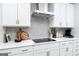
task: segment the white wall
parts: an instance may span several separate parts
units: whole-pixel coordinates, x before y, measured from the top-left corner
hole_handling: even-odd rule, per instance
[[[2,23],[2,11],[1,7],[2,7],[0,2],[0,43],[3,42],[4,34],[4,30],[1,23]]]

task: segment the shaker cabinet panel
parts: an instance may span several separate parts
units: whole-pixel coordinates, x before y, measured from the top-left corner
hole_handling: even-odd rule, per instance
[[[54,48],[56,49],[50,49],[50,53],[49,51],[50,55],[51,56],[59,56],[59,47],[58,49]]]
[[[15,3],[3,3],[2,6],[2,25],[5,26],[16,26],[17,14],[17,4]]]
[[[66,27],[66,4],[63,3],[59,4],[61,3],[57,3],[55,4],[54,5],[54,14],[55,12],[54,19],[54,27]]]
[[[74,5],[70,4],[67,4],[67,26],[69,27],[73,27],[74,23],[73,24],[74,18]]]
[[[17,26],[21,26],[26,27],[24,26],[28,27],[27,26],[29,27],[30,25],[30,21],[31,23],[30,18],[30,10],[31,6],[30,8],[30,3],[3,3],[2,6],[2,25],[5,26],[11,26],[12,28],[12,26],[16,27]]]
[[[74,40],[73,47],[73,56],[79,56],[79,40]]]
[[[30,26],[30,10],[31,6],[30,8],[30,3],[19,3],[18,6],[18,15],[19,25],[22,26]]]
[[[54,3],[54,7],[52,7],[54,10],[54,16],[53,16],[49,18],[49,21],[50,25],[49,23],[50,27],[71,27],[69,28],[73,27],[74,23],[73,24],[74,18],[74,5],[73,4],[65,3]]]
[[[61,42],[60,45],[60,56],[72,56],[72,52],[73,48],[72,47],[73,41],[68,41],[70,42]]]

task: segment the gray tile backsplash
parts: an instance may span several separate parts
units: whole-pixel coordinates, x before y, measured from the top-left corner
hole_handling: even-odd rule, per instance
[[[28,32],[30,35],[32,39],[43,38],[48,38],[48,31],[49,27],[48,23],[48,19],[40,17],[32,17],[31,24],[32,22],[31,27],[27,28],[28,27],[24,28],[23,29],[23,30]],[[12,40],[14,40],[16,35],[16,29],[18,28],[12,28],[8,27],[10,28],[6,28],[6,33],[9,33],[11,36]]]

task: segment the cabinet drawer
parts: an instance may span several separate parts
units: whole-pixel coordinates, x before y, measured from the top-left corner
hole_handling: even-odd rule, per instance
[[[61,42],[60,45],[61,46],[67,47],[66,46],[72,45],[72,41],[68,41],[70,42]]]
[[[27,46],[29,47],[24,47],[14,48],[10,50],[14,53],[12,54],[24,53],[26,52],[27,53],[31,51],[33,51],[33,47],[31,46]]]
[[[33,47],[29,46],[30,47],[24,47],[14,48],[2,50],[0,50],[0,53],[8,53],[8,55],[13,55],[26,52],[26,53],[32,51],[33,51]]]
[[[45,49],[43,50],[48,49],[49,49],[53,48],[58,47],[59,44],[55,43],[48,43],[50,44],[46,44],[34,46],[34,50],[40,50]]]
[[[47,48],[47,44],[43,45],[40,45],[34,46],[34,50],[39,50],[46,49]]]
[[[47,51],[43,50],[38,50],[40,51],[34,51],[34,56],[47,56]]]
[[[58,48],[59,47],[59,43],[51,43],[50,45],[49,43],[49,48]]]
[[[6,50],[2,50],[1,48],[0,52],[0,56],[7,56],[11,54],[11,51],[7,49]]]

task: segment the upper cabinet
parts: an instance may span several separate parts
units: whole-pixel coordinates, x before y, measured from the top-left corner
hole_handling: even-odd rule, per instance
[[[74,5],[72,4],[67,4],[67,26],[69,27],[73,27],[74,26],[74,22],[73,24],[74,20]]]
[[[55,3],[53,9],[54,7],[54,16],[49,19],[50,23],[50,27],[68,27],[72,28],[74,24],[73,25],[74,15],[73,17],[74,13],[74,5],[73,4],[65,3]]]
[[[16,26],[17,24],[16,25],[17,17],[17,4],[13,4],[6,3],[2,4],[2,25],[5,26]]]
[[[66,4],[62,3],[61,4],[59,3],[55,4],[54,5],[54,12],[55,14],[53,19],[54,23],[53,21],[53,27],[66,27]],[[52,20],[52,19],[51,18],[51,20]]]
[[[29,27],[31,25],[31,21],[30,12],[30,3],[3,3],[2,6],[2,25],[4,26],[11,27],[9,26],[14,27],[18,26]]]

